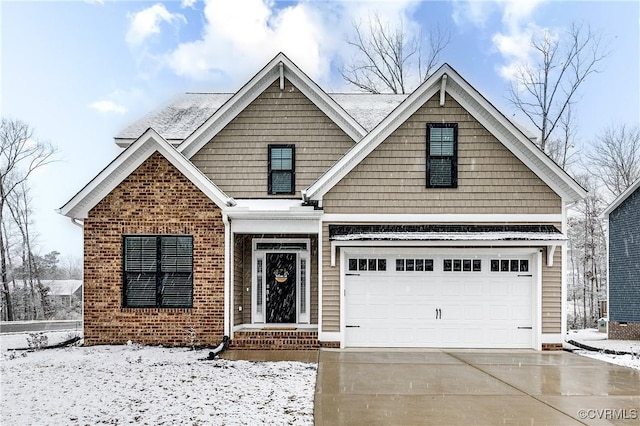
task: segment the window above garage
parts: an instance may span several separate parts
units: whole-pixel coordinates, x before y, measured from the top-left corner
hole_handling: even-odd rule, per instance
[[[457,147],[458,125],[455,123],[427,123],[426,171],[426,188],[457,188],[457,164],[458,160],[457,155]]]

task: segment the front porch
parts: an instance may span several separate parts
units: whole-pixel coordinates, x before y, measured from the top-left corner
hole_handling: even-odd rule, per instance
[[[315,350],[321,347],[318,337],[317,329],[304,328],[300,329],[293,327],[279,328],[273,327],[266,327],[261,329],[247,328],[241,329],[234,332],[229,348],[233,350]]]

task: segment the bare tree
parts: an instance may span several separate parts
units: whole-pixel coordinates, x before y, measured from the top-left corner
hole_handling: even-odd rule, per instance
[[[438,63],[442,52],[450,42],[450,33],[438,27],[432,30],[426,38],[421,33],[415,36],[411,36],[406,29],[403,20],[395,27],[383,21],[377,12],[369,16],[368,22],[364,25],[360,22],[354,22],[353,26],[355,33],[354,37],[346,39],[347,44],[352,47],[354,54],[352,61],[341,68],[341,74],[344,80],[364,91],[372,93],[378,93],[389,92],[399,94],[407,94],[427,78]]]
[[[0,126],[0,222],[4,225],[6,218],[5,210],[9,199],[17,188],[24,184],[34,171],[52,161],[55,150],[50,143],[38,141],[33,138],[33,130],[24,122],[2,118]],[[13,320],[13,307],[9,290],[8,263],[8,242],[4,239],[5,233],[0,231],[0,279],[2,283],[2,298],[5,317],[9,321]]]
[[[571,104],[576,98],[578,90],[589,75],[599,72],[601,63],[610,53],[603,45],[601,35],[593,32],[590,27],[585,28],[573,23],[564,36],[556,37],[548,32],[532,37],[531,45],[536,55],[534,62],[519,67],[510,88],[509,97],[510,102],[527,117],[540,133],[539,147],[544,151],[554,131],[558,127]]]
[[[640,178],[640,126],[636,125],[630,126],[623,124],[609,126],[597,137],[593,144],[593,152],[587,156],[592,169],[597,170],[601,181],[604,185],[614,196],[618,196]]]
[[[576,161],[576,146],[575,135],[576,131],[574,122],[574,118],[570,104],[561,118],[558,127],[558,136],[548,139],[546,146],[547,153],[556,163],[566,170]]]

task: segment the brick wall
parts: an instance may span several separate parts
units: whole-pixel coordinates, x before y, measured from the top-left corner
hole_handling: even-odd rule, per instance
[[[86,345],[125,343],[129,340],[145,344],[159,344],[171,346],[185,346],[191,344],[187,329],[194,328],[196,345],[216,345],[222,340],[224,319],[224,226],[219,208],[163,157],[156,152],[90,211],[84,223],[84,336]],[[194,249],[193,258],[193,307],[187,309],[122,308],[123,275],[122,268],[122,234],[187,234],[193,236]]]
[[[640,340],[640,323],[622,323],[615,321],[610,321],[608,324],[608,338],[614,340]]]

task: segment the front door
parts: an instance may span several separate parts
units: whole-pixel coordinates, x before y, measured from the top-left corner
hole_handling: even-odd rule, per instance
[[[266,303],[267,323],[296,323],[296,277],[297,253],[266,253]]]

